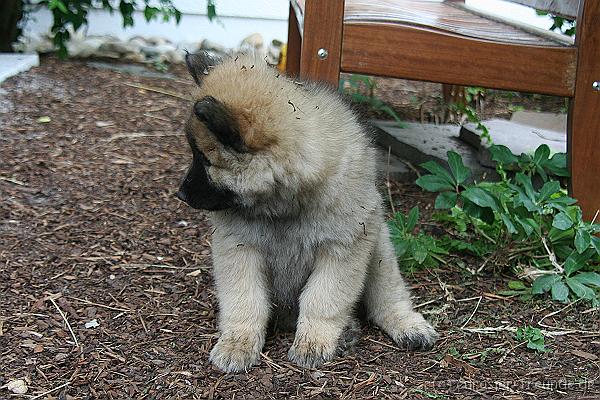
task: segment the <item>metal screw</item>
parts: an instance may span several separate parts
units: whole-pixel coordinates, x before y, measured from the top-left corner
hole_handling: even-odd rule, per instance
[[[600,91],[600,81],[596,81],[594,82],[593,82],[592,86],[593,90],[598,91]]]
[[[320,48],[317,53],[319,59],[324,60],[328,57],[328,51],[325,49],[324,48]]]

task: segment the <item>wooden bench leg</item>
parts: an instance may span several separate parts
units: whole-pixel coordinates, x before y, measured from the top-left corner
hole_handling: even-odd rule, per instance
[[[588,0],[584,2],[578,21],[577,35],[578,57],[575,91],[575,95],[571,102],[568,124],[568,150],[571,175],[571,195],[578,200],[584,212],[584,218],[591,220],[600,208],[600,88],[595,87],[600,84],[600,31],[600,2]],[[600,222],[597,217],[596,222]]]
[[[339,79],[341,56],[343,26],[344,0],[306,0],[305,5],[301,63],[300,68],[300,77],[307,79],[325,82],[337,88]]]
[[[301,51],[302,45],[302,40],[298,24],[298,20],[295,13],[294,9],[290,3],[288,26],[288,37],[286,61],[286,74],[290,77],[295,78],[299,76],[300,70]]]

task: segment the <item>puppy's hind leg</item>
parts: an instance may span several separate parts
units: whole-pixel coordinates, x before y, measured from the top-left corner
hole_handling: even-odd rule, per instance
[[[365,290],[363,299],[368,318],[381,328],[385,332],[400,346],[409,350],[427,350],[432,347],[438,336],[433,327],[425,320],[421,314],[413,310],[410,298],[410,293],[401,276],[393,247],[389,237],[387,227],[383,224],[368,271]]]
[[[217,343],[211,351],[210,358],[214,365],[225,372],[242,371],[257,363],[264,343],[270,311],[270,302],[266,276],[264,259],[258,251],[250,246],[227,246],[227,241],[223,239],[213,245],[214,274],[220,311],[219,321],[220,337]]]

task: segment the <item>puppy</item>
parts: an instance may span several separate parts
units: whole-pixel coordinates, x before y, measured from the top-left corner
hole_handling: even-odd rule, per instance
[[[410,350],[431,348],[437,336],[431,325],[412,308],[409,292],[401,276],[384,217],[381,198],[376,185],[376,153],[365,130],[347,105],[331,90],[311,83],[297,84],[253,56],[239,56],[216,63],[204,54],[188,54],[185,62],[198,87],[193,96],[194,102],[185,130],[193,156],[192,164],[178,192],[178,197],[194,208],[208,210],[215,228],[212,245],[214,276],[220,311],[220,337],[210,354],[211,361],[223,371],[241,371],[257,363],[264,343],[269,321],[281,321],[291,316],[296,328],[294,342],[289,351],[289,359],[305,368],[318,366],[334,357],[344,330],[351,324],[356,307],[361,303],[369,320],[381,328],[399,345]]]

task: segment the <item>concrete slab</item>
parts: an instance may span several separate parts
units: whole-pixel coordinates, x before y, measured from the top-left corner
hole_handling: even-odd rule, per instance
[[[17,74],[28,70],[31,68],[39,65],[39,57],[37,53],[33,54],[11,53],[0,53],[0,82],[2,82],[6,79]]]
[[[530,111],[518,111],[512,114],[511,121],[536,128],[560,132],[566,134],[567,130],[567,114],[561,113],[549,113]]]
[[[499,145],[503,145],[509,148],[513,154],[518,155],[524,153],[533,153],[537,147],[543,144],[548,145],[553,153],[567,151],[566,134],[566,115],[558,114],[527,112],[521,112],[509,121],[496,119],[481,121],[488,129],[493,143]],[[460,131],[460,139],[478,148],[478,159],[481,164],[492,168],[495,164],[491,159],[487,142],[482,143],[480,138],[481,132],[477,130],[475,124],[465,124]]]
[[[495,176],[495,170],[480,165],[477,156],[477,150],[468,144],[459,140],[459,133],[460,127],[456,125],[442,125],[407,123],[405,128],[400,128],[392,121],[371,120],[371,124],[376,128],[377,135],[376,139],[378,144],[386,150],[390,147],[393,154],[401,160],[408,161],[417,168],[421,163],[431,160],[437,161],[443,165],[447,165],[447,151],[452,150],[461,155],[466,166],[472,170],[474,178],[480,179],[486,176]],[[408,176],[415,177],[411,173],[398,176],[398,180],[405,180]]]

